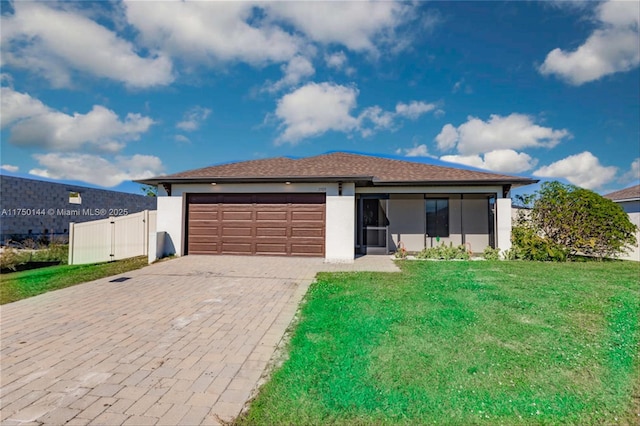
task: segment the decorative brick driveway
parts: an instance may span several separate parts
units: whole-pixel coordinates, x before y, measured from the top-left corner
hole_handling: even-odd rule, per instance
[[[396,270],[389,258],[362,258],[352,265],[324,265],[322,259],[218,256],[186,256],[120,275],[131,279],[120,282],[110,282],[113,277],[45,294],[1,307],[1,381],[0,422],[4,425],[156,424],[175,425],[213,424],[236,417],[249,398],[315,274],[322,270]]]

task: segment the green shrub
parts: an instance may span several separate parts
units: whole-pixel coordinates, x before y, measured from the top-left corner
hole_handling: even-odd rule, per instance
[[[451,260],[455,259],[466,260],[470,259],[470,254],[464,245],[454,246],[450,242],[448,246],[442,243],[439,246],[426,248],[416,255],[416,258],[421,259],[430,259]]]
[[[484,250],[483,252],[483,256],[485,260],[499,260],[500,258],[500,250],[499,248],[495,248],[495,249],[489,246],[487,246]]]
[[[539,235],[531,226],[522,225],[517,225],[512,228],[512,248],[507,255],[507,259],[514,260],[551,261],[567,261],[568,249],[560,245],[555,243],[550,239]]]
[[[556,181],[543,183],[540,190],[531,196],[521,197],[522,204],[532,206],[529,214],[528,227],[535,229],[536,233],[523,236],[523,245],[520,247],[525,249],[525,255],[546,260],[564,260],[563,257],[589,256],[599,258],[614,257],[626,251],[637,243],[635,235],[637,228],[631,221],[621,206],[592,191],[572,185],[566,185]],[[523,220],[519,220],[519,224],[523,224]]]

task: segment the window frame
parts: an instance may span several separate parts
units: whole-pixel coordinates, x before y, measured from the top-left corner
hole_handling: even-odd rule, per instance
[[[425,198],[425,234],[427,237],[444,238],[448,238],[450,235],[450,225],[449,198]],[[433,209],[430,209],[429,203],[433,203]],[[435,231],[433,234],[428,231]],[[435,223],[432,222],[435,218]]]

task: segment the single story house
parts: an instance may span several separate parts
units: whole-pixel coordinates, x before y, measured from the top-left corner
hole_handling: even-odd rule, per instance
[[[604,195],[604,197],[609,199],[620,205],[628,215],[631,222],[640,228],[640,189],[640,185],[634,186],[617,191]],[[636,233],[637,245],[624,255],[619,257],[619,259],[640,261],[640,229]]]
[[[528,178],[340,152],[335,152],[306,158],[272,158],[219,165],[138,181],[158,187],[157,214],[157,230],[165,239],[163,255],[221,254],[316,256],[335,262],[351,262],[357,254],[390,253],[402,247],[409,251],[416,251],[442,243],[465,244],[474,252],[482,252],[487,246],[510,249],[511,217],[511,188],[538,182]]]

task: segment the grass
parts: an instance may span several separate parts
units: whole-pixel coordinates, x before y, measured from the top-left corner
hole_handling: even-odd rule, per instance
[[[364,273],[321,274],[310,288],[287,349],[288,356],[282,366],[275,370],[238,424],[488,424],[493,425],[550,424],[638,424],[640,393],[640,265],[632,262],[548,263],[520,262],[402,262],[402,274]]]
[[[143,267],[149,263],[146,256],[139,257],[106,263],[83,265],[61,265],[0,275],[0,304],[8,303],[23,299],[54,290],[118,274]]]

